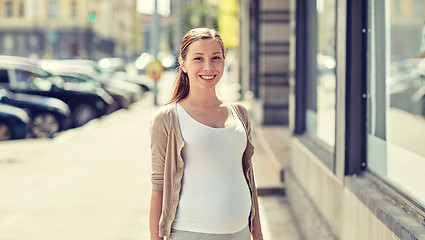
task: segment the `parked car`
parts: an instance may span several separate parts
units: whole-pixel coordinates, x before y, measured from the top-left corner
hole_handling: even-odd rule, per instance
[[[110,74],[101,71],[98,67],[96,62],[91,60],[77,59],[67,59],[63,60],[40,60],[40,66],[45,70],[56,73],[74,73],[83,74],[92,78],[101,83],[103,88],[108,91],[113,91],[116,93],[120,92],[121,96],[126,95],[125,97],[129,97],[131,102],[139,100],[142,96],[143,92],[137,84],[124,81],[122,79],[112,78]]]
[[[0,140],[22,139],[26,137],[27,133],[27,129],[29,122],[29,117],[27,113],[23,110],[19,108],[12,106],[0,103]]]
[[[73,127],[79,127],[93,119],[108,113],[111,105],[114,99],[106,92],[101,89],[94,91],[83,91],[69,87],[65,89],[63,79],[48,72],[40,68],[38,64],[27,58],[4,56],[0,56],[0,85],[14,92],[31,94],[51,97],[59,99],[66,103],[71,109]]]
[[[102,84],[102,83],[94,79],[90,76],[86,74],[82,73],[70,72],[65,68],[61,69],[52,70],[54,74],[62,77],[65,82],[65,86],[73,86],[77,88],[84,89],[95,90],[100,89],[104,89],[113,97],[114,101],[111,111],[117,110],[121,108],[128,108],[131,103],[131,97],[125,92],[119,88],[115,88],[106,84]]]
[[[14,93],[4,88],[0,87],[0,103],[6,104],[20,108],[26,111],[30,118],[30,123],[28,129],[29,135],[36,138],[47,137],[52,137],[59,132],[70,128],[72,119],[70,110],[67,104],[60,100],[55,98],[46,97],[34,95],[18,93]]]
[[[153,80],[141,76],[143,75],[139,75],[138,70],[134,63],[127,63],[121,58],[103,58],[98,61],[98,67],[103,73],[108,74],[111,79],[116,79],[129,82],[135,84],[139,85],[140,88],[145,92],[150,91],[153,87]]]

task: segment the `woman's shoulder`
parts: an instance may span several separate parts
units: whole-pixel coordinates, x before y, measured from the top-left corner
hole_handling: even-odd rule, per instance
[[[176,113],[176,103],[170,103],[163,106],[162,106],[156,111],[155,116],[169,116]]]
[[[154,123],[164,122],[168,121],[174,116],[177,114],[176,105],[175,103],[169,103],[171,104],[167,104],[159,108],[156,112],[153,118]]]
[[[232,105],[235,109],[236,110],[237,110],[239,114],[243,115],[244,117],[248,115],[248,110],[243,104],[239,103],[230,103],[230,105]]]

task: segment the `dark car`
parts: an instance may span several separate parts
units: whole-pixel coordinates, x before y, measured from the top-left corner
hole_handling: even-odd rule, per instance
[[[29,135],[36,138],[45,137],[53,137],[56,133],[70,128],[72,119],[70,110],[67,104],[60,100],[55,98],[27,94],[15,93],[0,87],[0,103],[6,104],[20,108],[26,111],[30,118],[30,123],[28,129]]]
[[[108,93],[101,89],[94,91],[82,91],[78,89],[68,88],[64,88],[64,83],[63,79],[48,72],[40,68],[38,64],[27,58],[4,56],[0,56],[0,85],[14,92],[31,94],[51,97],[59,99],[66,103],[70,107],[72,116],[73,127],[78,127],[83,125],[93,119],[109,113],[109,109],[114,100]]]
[[[120,98],[127,98],[130,102],[134,102],[138,100],[142,97],[143,93],[142,89],[137,84],[122,80],[118,78],[114,78],[108,73],[103,72],[97,67],[97,63],[95,61],[80,59],[64,59],[60,60],[43,60],[39,61],[39,65],[44,69],[55,74],[72,73],[84,74],[86,76],[96,80],[96,81],[101,83],[102,88],[109,92],[115,95],[120,95]]]
[[[25,138],[27,134],[27,129],[29,122],[29,117],[27,113],[23,110],[19,108],[12,106],[0,103],[0,140],[4,140],[19,139]]]
[[[114,99],[114,103],[111,110],[113,111],[122,108],[128,108],[131,103],[131,99],[130,96],[120,89],[116,88],[112,86],[105,85],[86,74],[80,73],[67,72],[65,68],[64,70],[59,70],[53,71],[53,73],[63,78],[65,82],[68,87],[72,86],[78,88],[93,90],[101,88],[105,89]]]

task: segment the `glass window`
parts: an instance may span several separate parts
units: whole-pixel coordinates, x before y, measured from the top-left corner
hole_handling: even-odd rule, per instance
[[[424,4],[423,0],[413,0],[414,2],[413,7],[413,11],[416,16],[419,16],[423,14],[423,4]]]
[[[307,131],[315,135],[321,140],[331,146],[335,145],[335,86],[336,80],[335,73],[336,65],[335,54],[336,32],[336,0],[316,0],[317,24],[314,32],[317,32],[317,37],[316,46],[312,49],[314,53],[312,57],[315,58],[315,66],[313,70],[316,74],[311,74],[308,78],[307,94],[306,127]]]
[[[56,1],[49,1],[48,6],[48,15],[49,13],[48,17],[51,18],[57,18],[58,16],[58,2]]]
[[[6,69],[0,69],[0,83],[9,83],[9,81],[8,70]]]
[[[370,33],[368,41],[369,47],[368,57],[370,61],[368,83],[368,167],[371,171],[379,175],[392,183],[420,203],[425,204],[425,187],[424,183],[425,163],[425,32],[424,15],[417,15],[405,9],[414,9],[418,4],[414,1],[406,1],[389,0],[385,1],[374,1],[370,4],[371,14],[369,18]],[[420,12],[425,12],[423,4]]]
[[[21,1],[19,4],[19,15],[20,17],[24,17],[24,3]]]
[[[11,1],[7,1],[6,3],[5,1],[5,16],[9,18],[13,16],[13,5]]]
[[[76,18],[77,14],[77,5],[76,1],[72,1],[71,4],[71,16],[72,18]]]
[[[32,72],[27,71],[23,70],[16,70],[16,74],[17,80],[16,87],[18,88],[27,90],[28,89],[35,90],[48,91],[51,89],[52,85],[50,81],[44,77],[41,76]]]

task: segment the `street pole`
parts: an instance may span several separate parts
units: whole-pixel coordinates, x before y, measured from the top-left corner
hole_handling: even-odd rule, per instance
[[[153,22],[152,27],[153,25],[151,42],[152,43],[154,59],[157,60],[158,54],[159,31],[158,6],[158,0],[155,0],[154,3],[154,7]],[[154,105],[156,106],[158,105],[157,101],[158,89],[158,80],[155,80],[154,83]]]

